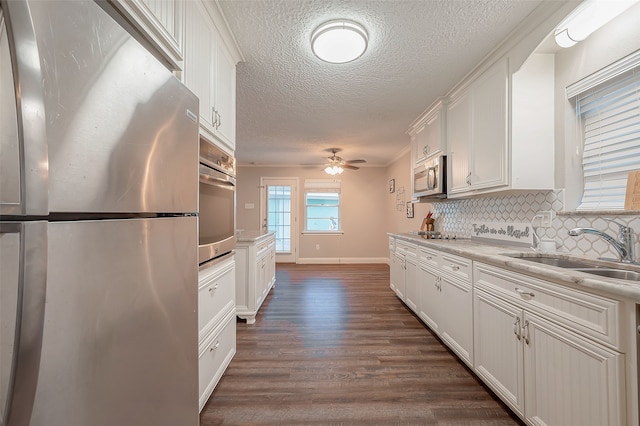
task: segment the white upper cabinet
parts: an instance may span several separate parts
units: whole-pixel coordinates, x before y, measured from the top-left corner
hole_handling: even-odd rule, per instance
[[[554,174],[547,171],[554,169],[554,153],[553,80],[554,70],[553,55],[532,54],[519,70],[513,73],[509,70],[509,61],[506,57],[499,60],[464,87],[453,92],[447,110],[447,149],[449,169],[449,197],[455,197],[473,195],[488,192],[511,190],[542,190],[554,188]]]
[[[235,151],[236,101],[236,59],[227,46],[208,9],[199,1],[190,1],[186,3],[185,36],[185,58],[184,83],[200,98],[200,135],[215,143],[222,143],[230,151]]]
[[[185,1],[181,0],[114,0],[113,4],[153,46],[161,55],[169,69],[173,71],[179,71],[183,69],[183,22]]]
[[[438,99],[435,103],[430,106],[411,126],[407,132],[411,138],[412,160],[413,167],[417,166],[427,158],[435,155],[444,154],[446,147],[446,137],[445,117],[446,111],[444,107],[444,103],[442,99]]]

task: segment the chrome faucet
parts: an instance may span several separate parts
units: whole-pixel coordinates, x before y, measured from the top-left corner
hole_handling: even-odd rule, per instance
[[[618,254],[620,262],[631,263],[635,263],[634,256],[634,251],[633,230],[625,225],[610,219],[604,219],[610,222],[614,223],[619,226],[619,240],[602,231],[592,228],[576,228],[569,230],[569,236],[577,236],[584,233],[588,234],[592,234],[600,237],[612,245]]]

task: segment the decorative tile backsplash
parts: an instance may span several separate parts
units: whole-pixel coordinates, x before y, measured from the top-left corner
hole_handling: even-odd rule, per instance
[[[472,224],[482,222],[504,222],[509,223],[530,222],[536,214],[542,211],[554,211],[556,214],[550,228],[538,228],[538,236],[555,239],[559,252],[569,252],[595,258],[601,257],[616,258],[617,254],[607,242],[597,236],[584,234],[576,237],[569,236],[567,230],[578,227],[589,227],[604,231],[617,239],[618,226],[604,219],[611,218],[633,229],[636,241],[635,250],[636,259],[640,258],[640,215],[619,212],[579,213],[556,213],[564,211],[564,190],[546,191],[459,200],[452,199],[433,203],[434,216],[436,220],[436,229],[446,235],[455,235],[459,237],[470,237],[474,235]]]

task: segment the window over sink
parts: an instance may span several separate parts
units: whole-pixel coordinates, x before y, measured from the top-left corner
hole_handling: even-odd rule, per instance
[[[636,52],[568,87],[567,96],[575,101],[584,145],[582,159],[584,182],[584,191],[578,211],[608,210],[624,210],[628,172],[640,169],[640,53]]]

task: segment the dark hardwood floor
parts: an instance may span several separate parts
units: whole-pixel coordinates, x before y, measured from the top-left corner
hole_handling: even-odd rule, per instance
[[[396,296],[389,287],[389,269],[387,265],[306,265],[278,264],[275,287],[261,308],[254,326],[239,321],[237,325],[237,353],[200,416],[201,425],[314,424],[357,424],[516,425],[521,423],[497,398],[482,386],[480,382]]]

